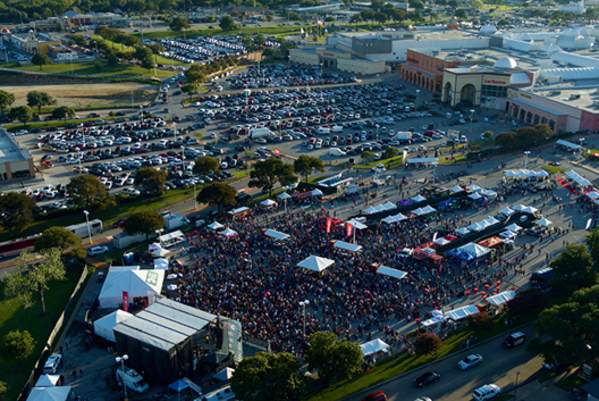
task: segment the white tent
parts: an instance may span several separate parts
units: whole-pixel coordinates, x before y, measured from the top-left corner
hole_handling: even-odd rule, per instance
[[[433,242],[438,245],[441,246],[447,245],[451,242],[444,237],[437,237]]]
[[[360,345],[360,347],[364,356],[368,356],[380,352],[388,352],[390,347],[390,346],[379,338],[375,339],[367,342]]]
[[[233,377],[235,370],[235,369],[229,367],[225,367],[213,375],[213,378],[221,382],[229,382],[232,377]]]
[[[380,204],[371,206],[365,209],[364,209],[363,213],[367,215],[370,215],[386,211],[389,211],[397,208],[396,204],[392,202],[388,201],[387,202]]]
[[[278,203],[271,199],[266,199],[261,202],[260,201],[260,206],[267,208],[270,208],[276,206],[277,204]]]
[[[53,387],[33,387],[26,401],[68,401],[71,391],[71,386],[55,386]]]
[[[551,221],[544,217],[543,217],[539,219],[533,222],[537,225],[539,226],[547,228],[553,224]]]
[[[456,233],[460,236],[464,236],[470,233],[471,231],[466,227],[461,227],[457,229],[456,228]]]
[[[465,190],[459,185],[455,185],[450,189],[450,193],[455,194],[463,192]]]
[[[38,379],[35,384],[35,387],[52,387],[56,386],[60,379],[60,375],[58,375],[42,374]]]
[[[427,205],[427,206],[413,210],[412,213],[416,215],[417,216],[422,216],[436,212],[436,209],[429,205]]]
[[[431,318],[425,320],[421,323],[423,327],[427,328],[431,327],[436,326],[446,321],[444,314],[439,310],[432,310],[431,313]]]
[[[117,324],[133,316],[134,315],[122,310],[118,309],[101,318],[94,321],[93,325],[94,329],[94,333],[98,336],[112,342],[116,342],[114,334],[113,329]]]
[[[176,245],[185,241],[185,236],[182,231],[178,230],[159,236],[158,239],[162,247],[167,248]]]
[[[223,229],[225,226],[218,222],[219,221],[214,221],[214,222],[210,224],[207,226],[210,230],[217,231]]]
[[[467,191],[470,192],[477,192],[481,190],[483,188],[479,186],[476,184],[472,183],[467,186]]]
[[[426,200],[426,198],[420,194],[419,194],[415,196],[410,198],[411,201],[418,203],[418,202],[422,202]]]
[[[153,257],[163,257],[167,255],[168,255],[169,251],[165,249],[158,243],[152,243],[148,245],[148,253]]]
[[[464,254],[468,255],[470,259],[474,259],[479,258],[486,255],[492,251],[488,248],[472,242],[470,242],[456,249],[456,254]]]
[[[167,259],[163,258],[157,258],[153,260],[154,269],[165,270],[167,270],[169,266],[169,262]]]
[[[277,241],[281,241],[286,240],[291,237],[288,234],[271,229],[268,229],[263,233],[267,236]]]
[[[239,207],[231,210],[227,213],[231,216],[235,216],[239,214],[243,213],[250,210],[249,207],[245,206],[241,206],[243,207]]]
[[[392,268],[384,265],[380,265],[375,273],[388,276],[401,280],[407,276],[407,272],[398,269]]]
[[[507,291],[504,291],[492,296],[486,298],[486,301],[490,304],[494,306],[499,306],[504,304],[515,298],[517,292],[510,290]]]
[[[506,229],[515,233],[517,233],[522,230],[522,227],[521,227],[515,223],[512,223],[506,227]]]
[[[335,263],[334,260],[329,259],[312,255],[298,263],[297,266],[310,270],[318,272],[322,272],[323,271]]]
[[[445,318],[453,320],[458,321],[471,316],[478,314],[479,312],[478,308],[474,305],[470,304],[471,305],[466,305],[449,311],[445,313]]]
[[[230,228],[226,228],[226,229],[220,232],[219,234],[227,238],[233,238],[238,236],[239,234],[234,230]]]
[[[469,193],[468,198],[469,198],[473,200],[478,200],[482,198],[482,196],[479,192],[475,192],[470,194]]]
[[[512,239],[516,237],[517,235],[517,234],[509,230],[507,230],[502,232],[498,235],[503,239]]]
[[[360,245],[354,244],[339,240],[334,241],[334,247],[341,250],[351,252],[357,252],[361,251],[363,247]]]
[[[387,216],[383,219],[382,220],[383,223],[388,224],[394,224],[403,221],[407,219],[407,217],[401,213],[397,213],[399,214]]]
[[[118,308],[122,301],[123,292],[127,292],[128,296],[131,301],[136,297],[148,297],[151,304],[156,296],[160,294],[165,275],[165,270],[129,270],[115,269],[111,266],[102,287],[98,300],[101,308]]]
[[[277,195],[277,199],[281,200],[282,201],[287,200],[292,198],[293,197],[286,192],[280,193],[282,194]]]
[[[320,189],[316,188],[310,192],[310,195],[314,197],[319,197],[324,195],[324,194]]]
[[[516,211],[527,213],[534,214],[538,212],[538,209],[534,207],[530,206],[526,206],[522,204],[519,204],[512,206],[512,209]]]
[[[348,220],[347,223],[351,224],[354,229],[359,230],[363,230],[368,228],[368,226],[362,222],[356,219],[350,219],[352,220]]]
[[[512,209],[508,207],[504,207],[498,212],[501,214],[506,217],[508,217],[514,214],[515,213]]]

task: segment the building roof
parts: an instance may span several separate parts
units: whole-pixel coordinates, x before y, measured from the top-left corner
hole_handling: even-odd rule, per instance
[[[535,90],[532,92],[536,95],[541,96],[561,104],[582,109],[594,113],[599,113],[599,84],[593,88],[579,88],[566,86],[564,90],[559,87],[552,89]],[[520,97],[518,100],[522,100]]]
[[[5,130],[0,128],[0,163],[14,161],[22,161],[30,159],[31,157],[28,152],[28,151],[20,147],[14,137]]]

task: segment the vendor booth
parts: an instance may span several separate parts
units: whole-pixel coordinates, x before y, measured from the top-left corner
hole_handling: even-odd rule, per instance
[[[334,260],[313,255],[312,255],[298,263],[297,266],[305,269],[317,272],[322,272],[335,263]]]

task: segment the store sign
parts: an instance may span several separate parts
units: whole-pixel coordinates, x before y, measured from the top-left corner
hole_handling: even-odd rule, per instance
[[[508,81],[503,79],[493,78],[486,78],[483,80],[483,84],[488,85],[502,85],[504,86],[508,84]]]

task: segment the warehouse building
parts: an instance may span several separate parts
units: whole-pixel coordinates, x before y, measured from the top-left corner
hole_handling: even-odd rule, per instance
[[[5,129],[0,129],[0,184],[17,180],[25,180],[35,177],[35,167],[31,156],[28,151],[20,147],[13,135],[8,133]]]

